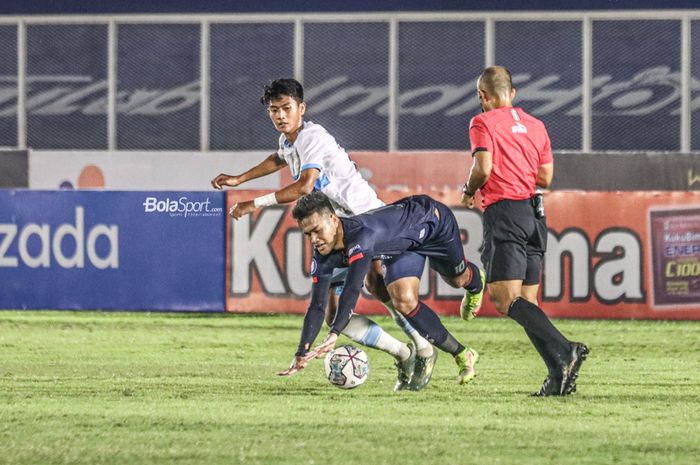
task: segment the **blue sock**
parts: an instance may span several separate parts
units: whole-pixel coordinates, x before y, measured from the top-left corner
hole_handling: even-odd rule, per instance
[[[474,264],[468,261],[467,266],[471,271],[471,281],[464,287],[468,292],[473,293],[477,293],[481,291],[483,286],[481,281],[480,274],[480,269]]]
[[[419,333],[440,349],[453,355],[453,356],[458,354],[466,348],[458,342],[449,332],[444,326],[436,313],[421,301],[419,301],[418,306],[410,313],[406,317],[413,327],[417,329]]]

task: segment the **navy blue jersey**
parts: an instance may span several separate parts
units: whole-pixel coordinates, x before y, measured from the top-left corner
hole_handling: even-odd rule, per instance
[[[333,252],[325,256],[315,253],[312,265],[312,300],[307,315],[313,311],[317,315],[313,320],[318,320],[318,312],[324,310],[333,269],[348,266],[348,273],[335,317],[331,325],[331,332],[339,334],[347,323],[356,304],[365,277],[373,259],[387,259],[409,253],[431,258],[431,266],[443,275],[454,276],[463,272],[466,265],[458,226],[451,210],[443,204],[425,195],[406,197],[392,204],[352,217],[340,219],[344,233],[344,249]],[[320,330],[320,323],[307,328],[306,321],[298,354],[304,353],[303,347],[308,347]],[[394,273],[398,276],[414,275],[417,267],[417,277],[422,271],[422,261],[416,266],[415,260],[396,261],[396,267],[408,262],[411,269],[408,273]],[[391,267],[392,260],[388,260],[384,263]]]

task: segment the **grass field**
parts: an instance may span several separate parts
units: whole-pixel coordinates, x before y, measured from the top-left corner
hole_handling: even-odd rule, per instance
[[[0,464],[386,464],[697,464],[700,460],[700,323],[680,322],[558,321],[564,333],[587,343],[593,351],[581,371],[577,393],[569,397],[540,399],[527,396],[541,384],[546,373],[518,325],[506,319],[480,319],[468,324],[454,318],[445,319],[448,328],[482,353],[478,378],[468,386],[455,385],[453,360],[441,354],[431,384],[422,392],[391,392],[396,374],[388,356],[370,349],[371,373],[367,384],[353,391],[341,391],[325,382],[320,360],[293,378],[278,378],[273,373],[288,366],[297,343],[301,318],[297,316],[240,316],[125,313],[0,312]],[[399,336],[387,318],[376,319]]]

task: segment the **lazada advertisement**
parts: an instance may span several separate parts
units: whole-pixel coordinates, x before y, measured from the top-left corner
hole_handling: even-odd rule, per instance
[[[585,192],[561,191],[546,193],[545,204],[549,232],[540,297],[543,309],[553,317],[583,318],[700,319],[700,192]],[[227,222],[227,245],[226,310],[234,312],[279,312],[302,313],[306,310],[311,284],[309,273],[311,250],[291,216],[291,209],[285,206],[267,207],[253,216]],[[481,265],[479,258],[483,229],[481,212],[459,206],[459,193],[455,190],[421,190],[452,207],[462,230],[464,247],[467,258]],[[442,314],[457,315],[462,293],[449,287],[431,271],[424,271],[420,289],[421,298]],[[383,306],[365,294],[356,308],[361,313],[383,313]],[[261,191],[238,191],[228,193],[227,208],[239,201],[260,195]],[[388,203],[414,192],[381,190],[380,197]],[[498,315],[487,296],[482,312],[486,315]]]
[[[218,192],[164,192],[20,191],[0,190],[0,309],[69,309],[222,311],[224,276],[224,195]]]

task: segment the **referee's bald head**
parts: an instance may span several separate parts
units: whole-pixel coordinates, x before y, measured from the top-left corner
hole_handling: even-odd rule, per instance
[[[480,76],[477,85],[479,90],[481,90],[492,96],[496,96],[502,99],[509,99],[513,87],[511,74],[507,68],[500,66],[492,66],[485,69]]]

